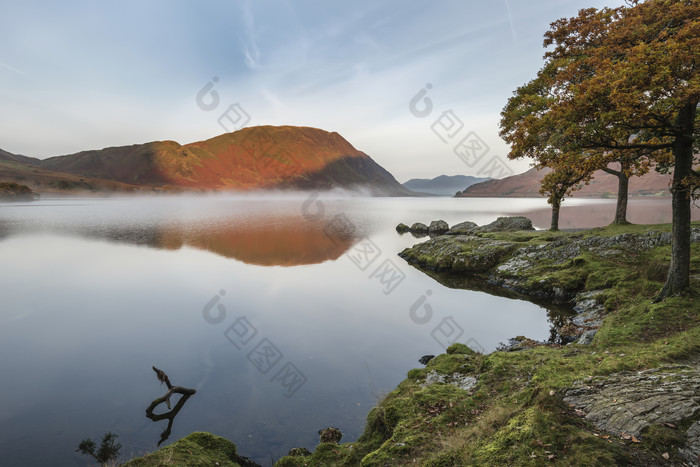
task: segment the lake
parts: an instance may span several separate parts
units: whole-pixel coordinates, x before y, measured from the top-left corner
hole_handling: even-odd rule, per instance
[[[361,434],[367,413],[382,395],[392,390],[424,354],[438,354],[455,340],[487,353],[517,334],[546,341],[551,329],[547,309],[528,301],[499,297],[481,291],[449,288],[405,263],[396,253],[422,240],[395,233],[395,224],[442,219],[451,224],[468,220],[484,225],[499,216],[532,213],[537,228],[548,228],[547,205],[543,199],[373,198],[282,194],[238,196],[188,196],[112,199],[46,199],[30,204],[0,204],[0,243],[2,302],[0,313],[0,371],[3,381],[0,400],[0,453],[3,465],[86,465],[91,460],[74,452],[82,438],[98,440],[108,430],[119,435],[122,461],[155,449],[167,422],[146,419],[145,408],[164,392],[151,366],[165,370],[173,384],[197,390],[176,416],[168,443],[195,431],[208,431],[236,442],[240,453],[266,466],[298,445],[314,449],[320,429],[335,425],[343,432],[343,441],[353,441]],[[613,200],[568,200],[561,215],[564,221],[568,207],[613,213]],[[670,213],[670,200],[632,200],[631,215],[643,211]],[[168,411],[162,404],[155,413]]]

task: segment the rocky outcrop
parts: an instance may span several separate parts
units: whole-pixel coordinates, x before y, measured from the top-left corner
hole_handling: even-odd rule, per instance
[[[561,303],[575,303],[581,316],[577,324],[583,326],[598,326],[602,307],[595,299],[603,291],[591,291],[584,295],[578,296],[584,284],[573,281],[569,283],[552,281],[546,278],[534,281],[531,272],[535,266],[545,264],[551,267],[582,264],[586,260],[581,256],[585,251],[601,257],[622,255],[659,246],[670,245],[671,237],[667,232],[652,231],[639,234],[625,234],[613,236],[571,236],[545,237],[546,243],[535,244],[484,237],[473,231],[467,235],[443,235],[403,250],[399,255],[409,263],[438,272],[449,272],[479,275],[493,285],[509,288],[532,297],[545,298]],[[700,229],[693,228],[690,241],[700,242]],[[523,220],[512,223],[499,222],[499,225],[528,225]]]
[[[498,232],[528,230],[535,230],[530,219],[520,216],[516,216],[512,217],[500,217],[495,221],[487,225],[478,227],[473,229],[473,233]]]
[[[688,421],[692,422],[684,434],[686,446],[679,448],[679,453],[690,465],[697,465],[700,452],[700,424],[696,419],[700,413],[700,372],[697,367],[682,365],[667,365],[637,372],[624,372],[603,376],[592,377],[576,383],[564,393],[564,401],[574,406],[578,412],[599,429],[620,436],[625,439],[640,439],[644,442],[646,430],[653,425],[669,425],[677,429]]]
[[[516,243],[469,236],[439,236],[404,250],[399,255],[410,263],[439,272],[444,271],[467,273],[482,273],[488,271],[498,265],[504,257],[518,247]]]

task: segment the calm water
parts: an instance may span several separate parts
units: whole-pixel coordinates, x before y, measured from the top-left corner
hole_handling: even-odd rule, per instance
[[[196,430],[209,431],[235,441],[241,453],[267,465],[295,446],[315,447],[321,427],[336,426],[344,433],[343,441],[353,441],[361,434],[366,414],[381,394],[391,391],[423,354],[438,354],[454,338],[491,352],[499,343],[519,334],[541,340],[549,337],[548,311],[530,302],[493,296],[483,292],[447,288],[404,262],[396,254],[421,240],[394,232],[394,225],[441,218],[451,224],[466,220],[487,224],[498,216],[535,211],[547,207],[541,199],[395,199],[331,198],[311,199],[304,197],[197,197],[137,199],[44,200],[26,205],[0,204],[1,307],[0,312],[0,454],[3,465],[87,465],[90,460],[73,452],[80,440],[110,431],[120,435],[123,461],[154,449],[168,422],[147,420],[144,411],[151,401],[165,393],[150,366],[165,370],[173,384],[197,389],[175,419],[168,443]],[[612,207],[611,201],[570,201],[569,205]]]

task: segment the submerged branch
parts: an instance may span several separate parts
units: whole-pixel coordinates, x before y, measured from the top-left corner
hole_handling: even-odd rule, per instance
[[[195,394],[197,390],[178,386],[172,386],[168,377],[162,370],[153,367],[159,381],[166,384],[168,391],[162,396],[153,400],[146,410],[146,416],[153,421],[168,420],[168,425],[166,429],[162,434],[158,446],[168,438],[171,432],[173,422],[175,417],[184,405],[188,398]],[[156,407],[165,402],[169,410],[171,408],[170,399],[173,394],[181,394],[182,396],[173,409],[168,412],[161,414],[154,414],[153,412]]]

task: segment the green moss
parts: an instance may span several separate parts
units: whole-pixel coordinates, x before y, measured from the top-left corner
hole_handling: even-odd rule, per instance
[[[195,432],[181,439],[170,445],[164,447],[153,453],[140,458],[133,459],[125,464],[126,467],[132,467],[145,466],[150,467],[173,466],[211,466],[215,465],[226,466],[240,466],[237,462],[238,458],[235,444],[221,437],[205,432]]]
[[[446,349],[446,354],[457,354],[476,355],[475,351],[465,344],[459,343],[454,343]]]

